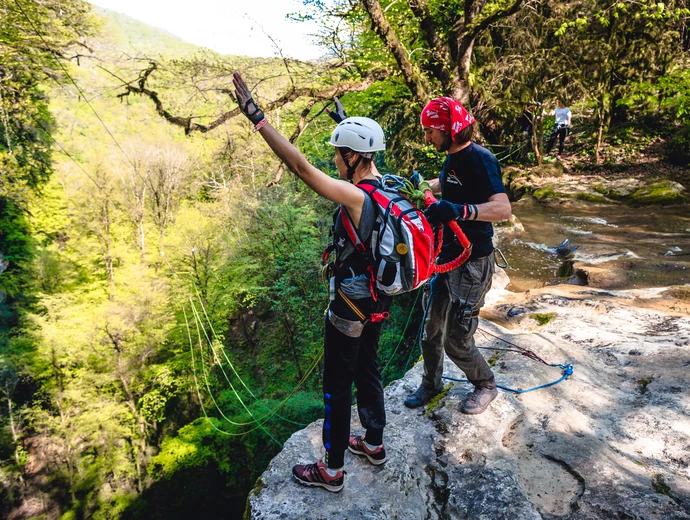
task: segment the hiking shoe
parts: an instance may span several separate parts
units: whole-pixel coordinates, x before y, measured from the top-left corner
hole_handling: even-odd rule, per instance
[[[348,450],[354,454],[366,456],[370,463],[374,465],[380,465],[386,462],[386,454],[384,444],[372,451],[365,444],[363,436],[350,435],[349,439]]]
[[[313,464],[301,465],[295,465],[292,469],[293,477],[302,485],[316,487],[321,487],[331,492],[337,492],[341,491],[344,485],[344,477],[345,473],[342,469],[338,471],[337,475],[332,477],[326,471],[327,465],[322,459]]]
[[[431,399],[443,391],[443,386],[433,389],[428,389],[421,384],[420,387],[413,393],[408,395],[403,404],[409,408],[416,408],[424,405],[431,401]]]
[[[485,411],[489,404],[495,399],[498,394],[497,388],[490,389],[486,388],[476,388],[463,403],[461,409],[462,413],[474,415],[476,414],[480,414]]]

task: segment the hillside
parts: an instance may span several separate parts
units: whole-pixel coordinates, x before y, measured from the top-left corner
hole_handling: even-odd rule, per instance
[[[99,32],[73,51],[81,56],[65,64],[69,77],[50,79],[43,85],[53,119],[53,174],[32,201],[29,209],[34,259],[31,266],[30,300],[5,353],[18,373],[14,400],[21,453],[3,465],[2,512],[3,518],[187,518],[194,513],[208,517],[241,515],[250,486],[298,422],[315,419],[319,412],[318,368],[313,361],[321,343],[308,315],[298,316],[288,284],[275,279],[294,276],[276,268],[273,232],[292,234],[282,245],[305,255],[299,265],[304,274],[302,301],[315,310],[320,296],[316,267],[327,226],[314,218],[314,198],[287,187],[264,192],[263,186],[275,176],[278,165],[252,133],[244,118],[231,118],[213,132],[185,135],[185,130],[162,119],[150,99],[134,94],[119,96],[154,60],[159,68],[146,86],[157,91],[166,110],[194,115],[201,124],[237,106],[232,98],[219,90],[228,86],[230,73],[238,67],[250,77],[271,78],[261,84],[267,98],[290,83],[281,60],[222,56],[186,43],[168,33],[113,12],[97,9]],[[288,105],[280,110],[280,124],[291,131],[301,108]],[[236,325],[251,315],[255,306],[263,307],[262,326],[244,330]],[[203,325],[219,332],[203,349],[201,336],[193,344],[189,335]],[[281,418],[246,429],[268,407]],[[3,453],[13,454],[13,437],[1,437]],[[197,67],[210,71],[212,78],[191,80]],[[275,306],[295,320],[277,320]],[[314,227],[294,224],[305,216]],[[211,350],[226,362],[206,358]],[[294,70],[306,73],[308,65],[296,64]],[[191,473],[198,488],[187,485]],[[317,212],[327,218],[331,208]],[[242,380],[240,387],[229,366]]]
[[[185,42],[166,30],[150,26],[126,15],[97,6],[93,6],[93,12],[102,22],[101,34],[98,39],[98,43],[101,47],[106,45],[116,50],[135,56],[141,55],[150,56],[165,56],[179,58],[190,57],[201,50],[198,46]]]

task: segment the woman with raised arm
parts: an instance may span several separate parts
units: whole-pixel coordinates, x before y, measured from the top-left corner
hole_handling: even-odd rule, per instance
[[[341,491],[344,483],[344,453],[346,449],[365,457],[375,466],[386,461],[383,431],[386,422],[381,378],[377,352],[382,323],[380,319],[390,308],[390,297],[380,293],[375,300],[371,288],[369,245],[376,218],[376,208],[371,198],[357,184],[379,184],[378,173],[373,161],[376,152],[385,150],[384,134],[379,124],[369,118],[355,117],[342,119],[333,132],[328,143],[335,147],[334,160],[340,179],[334,179],[309,163],[302,153],[270,125],[239,74],[235,72],[233,81],[239,106],[272,150],[286,166],[319,195],[340,205],[341,209],[335,222],[333,248],[337,256],[329,274],[331,299],[325,321],[323,391],[324,395],[325,414],[322,437],[326,455],[313,464],[298,464],[293,467],[293,476],[302,485],[322,487],[333,492]],[[363,436],[350,435],[350,419],[353,382],[356,388],[359,418],[366,432]],[[368,249],[363,253],[357,249],[345,227],[351,224],[356,228],[356,235]]]

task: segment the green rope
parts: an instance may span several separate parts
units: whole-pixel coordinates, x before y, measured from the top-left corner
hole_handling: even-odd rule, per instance
[[[226,354],[225,349],[221,349],[222,354],[233,373],[237,378],[243,387],[249,394],[254,399],[271,412],[269,415],[275,414],[278,418],[297,426],[307,426],[307,424],[296,422],[277,414],[277,409],[270,411],[270,408],[263,403],[250,389],[245,383],[237,371],[234,365]],[[206,310],[197,286],[194,283],[194,286],[198,300],[214,339],[220,343],[220,341],[214,329],[211,321]],[[231,384],[221,362],[217,361],[223,373],[229,384]],[[211,346],[212,346],[212,341],[207,337]],[[281,407],[285,404],[283,403]]]

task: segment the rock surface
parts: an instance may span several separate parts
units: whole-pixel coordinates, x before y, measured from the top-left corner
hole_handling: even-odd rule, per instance
[[[593,175],[585,177],[581,175],[568,173],[561,163],[557,162],[526,170],[520,170],[516,168],[507,168],[504,177],[504,181],[513,199],[517,200],[528,195],[539,201],[550,199],[571,199],[595,202],[623,202],[636,206],[680,204],[687,201],[686,191],[683,185],[670,180],[646,180],[638,178],[609,178],[605,176]]]
[[[493,321],[482,319],[476,337],[480,347],[506,347],[495,335],[534,351],[550,362],[574,364],[574,377],[557,385],[518,396],[503,391],[487,412],[478,416],[461,415],[459,405],[471,388],[466,384],[447,381],[447,393],[432,406],[412,411],[403,406],[404,397],[420,383],[422,367],[419,363],[404,377],[386,388],[387,425],[385,436],[389,462],[378,468],[351,454],[346,454],[346,484],[339,494],[297,485],[290,476],[293,463],[312,462],[322,455],[321,421],[295,433],[269,466],[250,495],[246,517],[254,519],[353,519],[590,520],[609,519],[690,520],[690,320],[687,315],[671,315],[634,305],[639,295],[631,291],[610,292],[582,287],[554,286],[522,294],[505,292],[497,283],[483,314]],[[527,388],[556,380],[562,372],[510,352],[483,350],[493,361],[498,383],[515,388]],[[457,378],[464,377],[451,362],[446,361],[445,375]],[[541,327],[533,316],[550,314],[553,319]],[[665,291],[647,291],[644,298],[664,298]],[[362,432],[353,408],[352,431]]]

